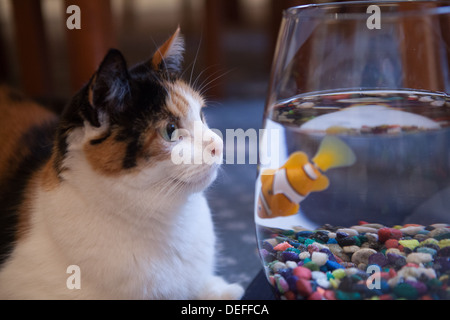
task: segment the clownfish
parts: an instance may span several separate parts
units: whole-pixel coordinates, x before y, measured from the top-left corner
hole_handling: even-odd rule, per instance
[[[328,188],[329,184],[329,179],[323,173],[332,168],[350,166],[355,163],[356,158],[352,150],[341,140],[333,136],[326,136],[322,141],[316,154],[310,162],[308,156],[303,152],[298,151],[293,153],[282,167],[278,169],[267,169],[262,172],[261,177],[261,191],[258,198],[258,206],[257,208],[258,216],[262,218],[270,218],[293,215],[297,213],[299,209],[299,203],[307,197],[310,192],[322,191]]]

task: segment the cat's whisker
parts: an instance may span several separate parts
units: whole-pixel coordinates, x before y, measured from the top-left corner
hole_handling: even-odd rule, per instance
[[[191,87],[192,79],[193,75],[196,64],[198,57],[198,56],[202,42],[203,36],[203,31],[200,36],[200,40],[198,45],[196,53],[190,75],[189,84]]]
[[[207,71],[214,67],[215,66],[211,66],[207,67],[198,74],[193,84],[192,83],[192,87],[196,88],[199,87],[198,84],[198,82],[203,74]],[[205,79],[201,82],[203,83],[212,76],[216,74],[218,73],[216,72],[220,72],[222,71],[217,71],[212,74],[211,74]]]
[[[225,72],[209,81],[205,84],[204,83],[204,82],[208,81],[206,80],[202,83],[200,88],[199,91],[202,95],[207,91],[215,86],[216,86],[219,84],[215,84],[214,86],[210,87],[208,87],[209,85],[218,80],[229,74],[230,73],[234,70],[232,69]],[[219,72],[220,72],[219,70],[216,74]]]

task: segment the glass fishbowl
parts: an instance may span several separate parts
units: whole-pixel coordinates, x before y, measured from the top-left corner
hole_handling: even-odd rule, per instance
[[[256,187],[254,212],[260,256],[268,279],[277,298],[290,300],[417,299],[450,299],[450,96],[450,6],[448,1],[358,1],[299,6],[284,11],[274,58],[264,117],[264,142],[261,146]]]

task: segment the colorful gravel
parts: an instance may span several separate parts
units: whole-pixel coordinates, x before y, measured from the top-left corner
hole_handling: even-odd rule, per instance
[[[297,228],[290,230],[277,229],[259,226],[259,239],[266,239],[260,242],[260,254],[265,264],[266,273],[277,297],[281,299],[294,300],[348,300],[371,299],[375,300],[414,299],[427,300],[450,299],[450,226],[446,224],[435,224],[428,226],[413,224],[389,227],[375,223],[361,222],[357,225],[347,228],[326,225],[316,231]]]

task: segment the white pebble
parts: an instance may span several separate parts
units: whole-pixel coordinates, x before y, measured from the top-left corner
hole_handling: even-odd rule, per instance
[[[369,242],[377,242],[378,240],[378,234],[374,233],[366,233],[365,235]]]
[[[312,279],[317,280],[321,279],[325,279],[325,280],[327,279],[327,275],[324,273],[320,271],[312,271],[311,273]]]
[[[414,252],[416,253],[412,253],[407,256],[406,261],[408,263],[413,263],[417,264],[431,262],[433,259],[431,255],[432,254],[420,252]]]
[[[437,101],[433,101],[431,104],[432,106],[441,107],[445,104],[445,100],[435,100]]]
[[[272,245],[274,247],[278,244],[280,243],[274,238],[269,238],[271,239],[265,239],[265,241]]]
[[[359,271],[360,270],[355,267],[353,267],[345,269],[346,275],[353,275],[358,273]]]
[[[297,267],[298,265],[296,262],[292,261],[286,261],[285,263],[287,267],[293,269]]]
[[[278,261],[279,262],[277,262],[272,265],[272,269],[274,272],[278,272],[278,270],[283,269],[287,268],[286,267],[286,264]]]
[[[419,267],[420,268],[412,267],[408,267],[404,266],[398,273],[398,276],[404,278],[409,277],[420,278],[421,276],[425,276],[430,279],[435,278],[436,278],[436,273],[434,269],[433,268],[429,268]]]
[[[360,250],[360,247],[356,245],[353,245],[349,246],[345,246],[343,247],[343,251],[346,253],[354,253],[359,250]]]
[[[303,252],[302,251],[299,255],[299,257],[302,261],[303,260],[307,258],[310,258],[310,253],[306,251]]]
[[[326,278],[324,280],[323,278],[321,279],[316,280],[317,284],[321,287],[325,289],[328,289],[330,287],[330,283],[329,282]]]
[[[351,229],[353,229],[359,232],[360,233],[376,233],[379,231],[375,228],[369,227],[367,227],[363,225],[361,226],[352,226]]]
[[[328,256],[326,253],[320,252],[313,252],[311,258],[311,260],[319,266],[319,267],[325,265],[328,260]]]
[[[298,105],[298,108],[306,109],[313,108],[315,104],[312,102],[303,102],[305,103],[300,103],[302,104]]]
[[[343,228],[339,229],[335,232],[342,232],[346,233],[350,236],[357,236],[359,234],[357,230],[349,228]]]
[[[423,226],[411,226],[407,227],[400,229],[401,232],[408,235],[413,236],[420,232],[421,231],[426,227]]]
[[[419,101],[424,102],[432,102],[433,100],[434,99],[429,96],[424,96],[420,98],[419,97]]]

